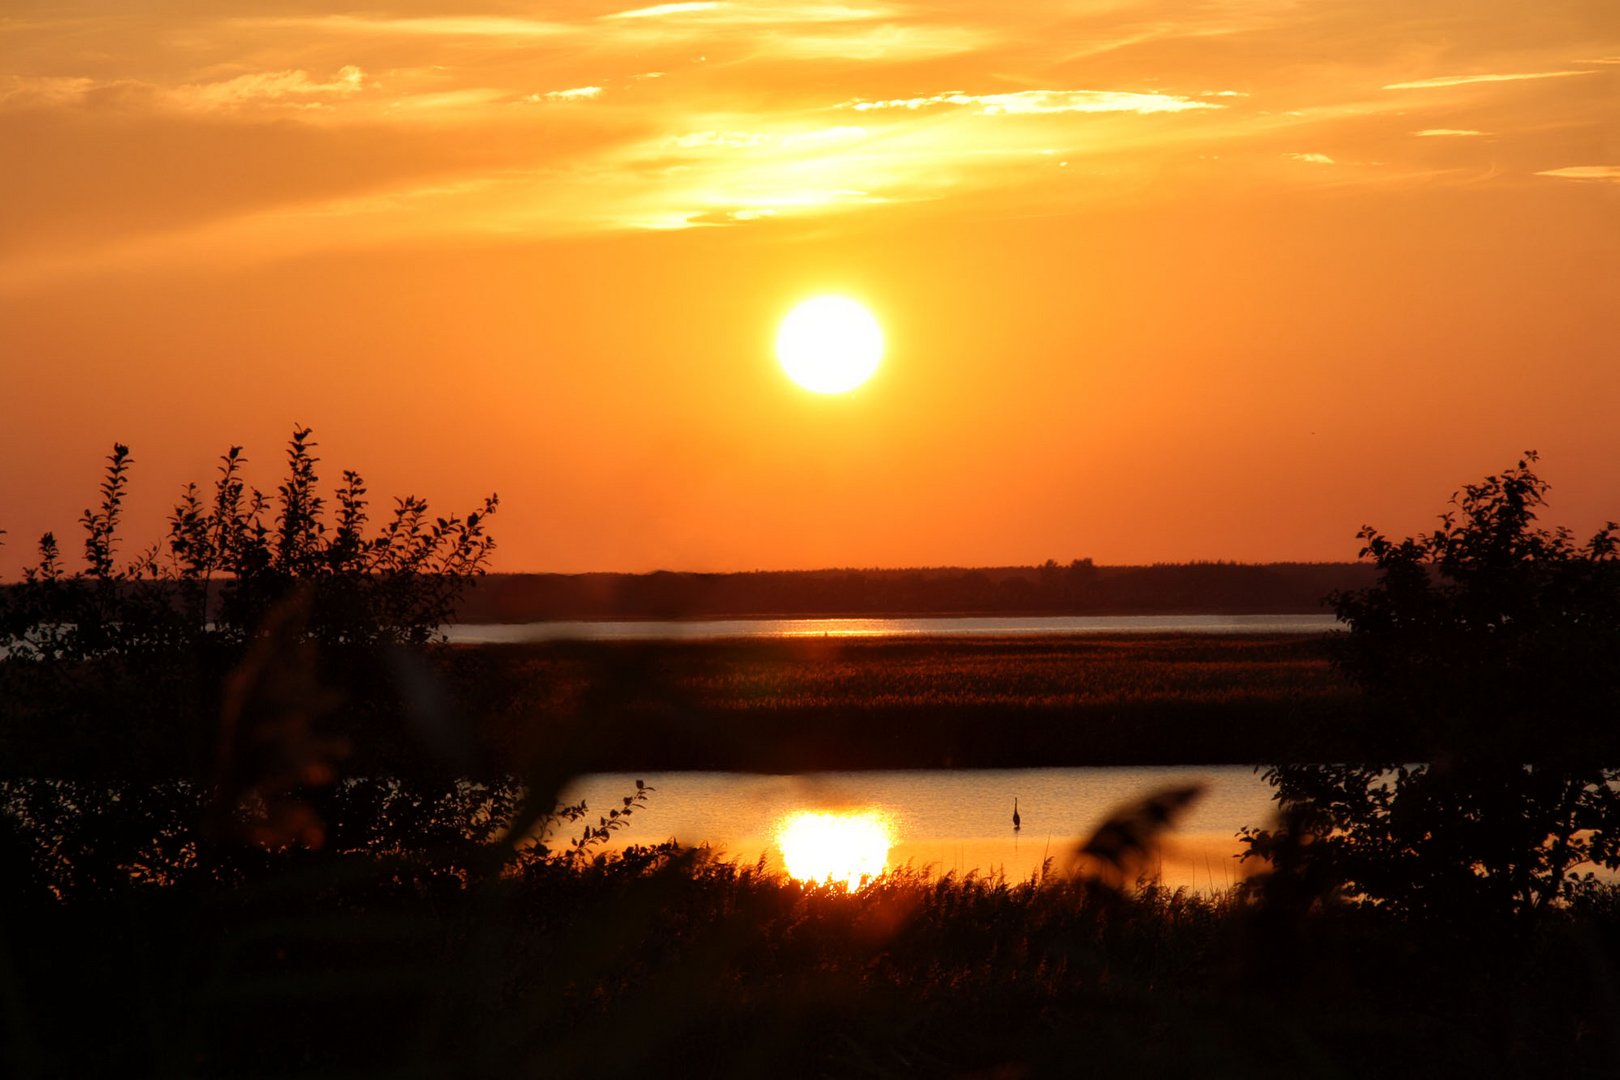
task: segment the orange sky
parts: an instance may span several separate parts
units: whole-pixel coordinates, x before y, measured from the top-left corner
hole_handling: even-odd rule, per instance
[[[293,422],[314,425],[329,477],[357,468],[380,500],[411,491],[458,512],[498,490],[498,570],[729,569],[1097,561],[1351,559],[1364,521],[1401,534],[1428,528],[1452,490],[1539,448],[1557,520],[1587,532],[1620,511],[1620,10],[1613,0],[1375,0],[1045,3],[696,2],[628,10],[610,3],[456,5],[407,0],[330,15],[324,5],[10,0],[0,23],[0,464],[0,576],[13,577],[47,528],[78,549],[77,521],[115,438],[135,448],[134,539],[152,540],[185,480],[204,480],[227,445],[245,443],[260,487],[271,488]],[[814,397],[786,381],[770,353],[775,324],[796,300],[831,289],[862,298],[884,323],[890,351],[876,379],[847,397]]]

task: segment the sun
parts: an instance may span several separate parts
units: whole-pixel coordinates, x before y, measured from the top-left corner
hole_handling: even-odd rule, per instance
[[[866,307],[851,298],[825,294],[802,302],[792,309],[780,324],[776,340],[776,354],[785,373],[798,386],[821,395],[848,392],[865,383],[876,371],[884,351],[884,337],[878,321]]]
[[[789,815],[778,824],[776,839],[789,875],[795,879],[809,883],[836,882],[853,891],[883,872],[889,850],[893,842],[893,831],[885,817],[876,811],[852,813],[801,811]]]

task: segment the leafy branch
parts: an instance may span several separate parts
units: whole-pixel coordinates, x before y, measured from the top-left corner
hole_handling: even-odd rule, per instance
[[[295,425],[286,450],[286,476],[269,498],[241,475],[248,460],[239,445],[222,455],[211,493],[189,483],[169,516],[165,542],[122,564],[118,560],[119,534],[133,461],[129,447],[118,442],[108,458],[97,507],[83,511],[84,569],[69,573],[54,533],[40,537],[37,559],[10,591],[0,626],[0,641],[16,659],[77,660],[203,640],[240,644],[253,636],[271,611],[298,587],[313,593],[308,633],[322,645],[423,644],[440,637],[464,589],[485,571],[496,544],[485,528],[499,502],[493,494],[465,516],[433,516],[425,499],[409,495],[395,500],[392,514],[379,531],[367,535],[367,488],[358,472],[344,470],[333,507],[321,492],[312,429]]]

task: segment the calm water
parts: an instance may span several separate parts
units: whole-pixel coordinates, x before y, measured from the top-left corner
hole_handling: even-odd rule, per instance
[[[615,841],[619,846],[675,839],[684,844],[706,844],[751,865],[763,854],[771,868],[782,868],[774,834],[782,818],[797,810],[876,811],[889,821],[897,839],[887,865],[928,867],[938,874],[954,871],[1003,872],[1009,880],[1027,879],[1050,856],[1060,869],[1069,853],[1118,805],[1169,786],[1203,782],[1207,792],[1181,819],[1157,866],[1164,883],[1206,890],[1230,886],[1238,876],[1236,832],[1243,826],[1270,823],[1270,789],[1250,767],[1145,767],[996,770],[931,770],[821,773],[786,776],[693,772],[583,776],[565,795],[566,802],[584,798],[596,814],[617,806],[639,777],[656,789]],[[1023,828],[1015,835],[1010,818],[1016,796]]]
[[[598,814],[616,806],[640,778],[655,788],[649,806],[633,815],[630,826],[616,834],[616,847],[675,839],[687,845],[707,844],[731,859],[783,868],[775,834],[785,816],[801,810],[875,811],[887,820],[896,838],[887,865],[926,867],[936,873],[1001,872],[1010,880],[1028,879],[1050,857],[1059,869],[1078,845],[1117,806],[1166,787],[1203,782],[1207,791],[1178,824],[1155,867],[1164,883],[1206,890],[1226,888],[1238,878],[1236,833],[1244,826],[1271,822],[1271,790],[1249,766],[991,770],[926,770],[825,773],[784,776],[690,772],[582,777],[564,796],[570,802],[584,798]],[[1337,626],[1333,615],[1172,615],[1168,616],[1042,617],[834,618],[634,621],[571,621],[450,626],[450,641],[470,644],[562,640],[709,639],[739,637],[1171,633],[1318,633]],[[1015,835],[1010,820],[1016,796],[1023,826]]]
[[[860,636],[1165,633],[1229,634],[1248,633],[1315,633],[1330,630],[1339,624],[1333,615],[1154,615],[1120,616],[849,618],[810,618],[622,621],[554,621],[511,624],[455,624],[443,628],[451,642],[467,644],[513,643],[558,640],[704,639],[746,637]]]

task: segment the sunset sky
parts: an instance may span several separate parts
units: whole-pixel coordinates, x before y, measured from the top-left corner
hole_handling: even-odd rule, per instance
[[[1620,10],[1614,0],[1374,0],[1048,3],[880,2],[499,3],[279,4],[6,0],[0,27],[0,576],[13,577],[47,528],[71,545],[113,440],[134,448],[133,541],[155,541],[173,499],[232,443],[245,444],[256,483],[272,489],[293,423],[313,425],[327,477],[356,468],[378,500],[415,492],[446,513],[499,491],[497,570],[547,571],[989,565],[1090,557],[1101,563],[1354,559],[1363,522],[1403,534],[1428,528],[1454,488],[1539,449],[1556,520],[1586,533],[1620,512]],[[785,379],[771,351],[777,324],[795,302],[828,291],[860,299],[882,323],[888,354],[873,381],[846,395],[814,396]]]

